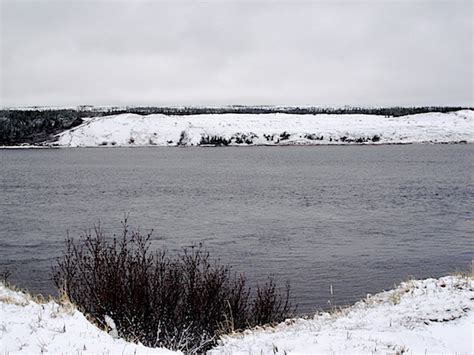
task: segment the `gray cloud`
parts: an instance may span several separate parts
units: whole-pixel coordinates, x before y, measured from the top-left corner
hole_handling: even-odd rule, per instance
[[[472,3],[468,1],[452,2],[315,2],[154,2],[140,1],[118,2],[107,1],[85,2],[23,1],[1,1],[1,102],[2,106],[95,104],[168,105],[195,104],[205,105],[236,104],[393,105],[473,105]]]

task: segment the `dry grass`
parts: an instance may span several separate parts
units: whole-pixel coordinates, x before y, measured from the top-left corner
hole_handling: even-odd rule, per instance
[[[43,305],[51,304],[53,308],[52,311],[52,315],[65,314],[73,314],[77,308],[71,301],[63,289],[59,289],[59,297],[57,298],[50,296],[46,299],[42,294],[35,294],[25,289],[20,288],[5,280],[0,282],[7,290],[11,291],[11,294],[0,295],[0,303],[25,307],[32,303]],[[55,309],[56,304],[57,308]]]
[[[8,294],[4,295],[0,295],[0,303],[9,304],[20,306],[24,306],[29,305],[30,301],[34,301],[37,297],[39,301],[44,297],[39,297],[30,293],[26,289],[21,289],[7,281],[8,280],[0,281],[0,284],[4,286],[5,288],[15,294],[10,295]]]
[[[6,296],[0,296],[0,303],[6,304],[10,304],[18,306],[24,306],[28,305],[29,302],[25,300],[18,300],[12,297]]]
[[[474,279],[474,260],[472,260],[470,264],[469,269],[468,271],[464,271],[456,270],[453,272],[448,275],[455,276],[465,279],[470,280]]]
[[[76,307],[72,302],[69,297],[66,291],[65,287],[61,287],[58,291],[59,295],[57,300],[55,300],[59,305],[62,311],[66,313],[67,314],[73,314],[77,308]]]

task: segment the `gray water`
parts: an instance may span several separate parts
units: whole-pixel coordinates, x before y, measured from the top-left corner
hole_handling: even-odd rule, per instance
[[[327,307],[330,298],[338,304],[345,304],[390,287],[409,276],[419,277],[438,276],[460,269],[468,268],[473,256],[473,145],[407,145],[399,146],[268,147],[228,148],[117,148],[33,150],[0,150],[0,270],[8,267],[13,272],[11,282],[36,292],[55,293],[50,278],[50,266],[61,252],[66,234],[76,236],[99,220],[108,232],[118,231],[123,213],[130,213],[130,223],[144,230],[154,229],[153,247],[163,247],[173,252],[185,246],[201,243],[217,258],[232,265],[234,270],[244,272],[251,280],[261,282],[270,274],[282,284],[289,279],[300,313]],[[334,296],[330,295],[329,286],[333,284]]]

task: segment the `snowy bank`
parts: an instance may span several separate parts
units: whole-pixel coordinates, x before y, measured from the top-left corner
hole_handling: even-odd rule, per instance
[[[372,354],[462,354],[473,354],[474,308],[474,283],[472,278],[457,276],[449,276],[438,279],[431,279],[405,282],[393,290],[370,296],[350,307],[331,314],[327,313],[317,314],[311,319],[300,319],[288,321],[273,328],[259,329],[225,337],[221,340],[221,345],[213,350],[212,354]]]
[[[59,134],[54,145],[70,147],[87,146],[183,146],[212,145],[281,145],[356,144],[440,143],[452,143],[461,142],[474,143],[474,110],[463,110],[449,113],[428,113],[395,117],[355,114],[339,115],[335,114],[301,115],[276,113],[268,114],[211,114],[180,116],[171,116],[156,114],[143,116],[132,114],[126,114],[89,118],[83,124]]]
[[[31,354],[49,353],[56,354],[72,353],[77,354],[153,354],[164,355],[177,353],[164,349],[148,348],[140,344],[129,343],[122,339],[116,339],[111,335],[101,330],[87,320],[84,315],[69,304],[61,305],[53,301],[45,303],[32,300],[31,296],[24,293],[10,290],[0,282],[0,354],[14,354],[18,353]]]
[[[474,279],[463,276],[448,276],[439,279],[415,280],[402,283],[395,289],[370,296],[350,307],[331,313],[320,313],[309,319],[292,319],[275,327],[261,328],[223,337],[219,346],[212,350],[211,354],[400,354],[473,354],[474,300]],[[153,354],[171,354],[175,352],[163,349],[153,349],[114,338],[89,322],[83,315],[68,304],[60,305],[56,302],[40,303],[34,301],[26,294],[10,290],[0,283],[0,354],[6,354],[46,352],[50,353]]]

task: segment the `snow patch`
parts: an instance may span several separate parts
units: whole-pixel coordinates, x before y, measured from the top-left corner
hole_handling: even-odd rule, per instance
[[[88,321],[84,315],[73,307],[65,307],[52,300],[44,303],[33,301],[28,294],[11,290],[0,282],[0,354],[15,354],[19,353],[30,354],[50,353],[55,354],[65,354],[153,354],[164,355],[178,353],[169,350],[156,348],[149,348],[142,345],[128,342],[122,339],[115,339],[116,331],[113,327],[109,335]],[[112,326],[114,320],[110,319]]]
[[[380,293],[374,296],[370,296],[350,307],[333,313],[320,313],[309,319],[300,319],[290,320],[275,327],[263,328],[223,337],[220,345],[213,350],[211,354],[348,354],[437,354],[473,354],[474,298],[474,283],[471,277],[449,276],[438,279],[414,280],[405,282],[393,290]]]

